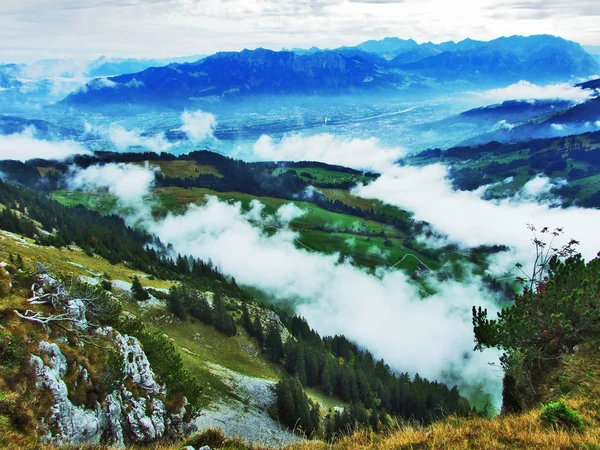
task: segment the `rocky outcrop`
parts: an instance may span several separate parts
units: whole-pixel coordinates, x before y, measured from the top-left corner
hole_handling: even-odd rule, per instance
[[[41,357],[32,354],[30,361],[36,372],[38,379],[36,386],[40,389],[46,389],[53,393],[54,399],[54,404],[51,409],[48,421],[49,429],[43,439],[45,443],[59,444],[70,443],[78,444],[83,443],[97,444],[101,442],[105,418],[101,411],[100,405],[94,410],[88,410],[73,405],[68,396],[67,384],[62,379],[67,371],[67,361],[57,345],[42,341],[39,347],[40,353],[47,358],[48,363],[46,365]]]
[[[95,444],[104,443],[122,448],[128,443],[149,443],[167,435],[174,436],[194,431],[195,426],[185,420],[186,412],[186,403],[176,412],[169,412],[164,404],[166,393],[165,386],[158,383],[147,358],[138,340],[134,337],[123,335],[109,328],[103,328],[98,332],[114,341],[116,347],[123,356],[123,379],[121,385],[92,408],[74,405],[69,398],[69,390],[64,379],[68,369],[67,359],[56,344],[43,341],[39,344],[39,355],[32,355],[30,361],[37,375],[36,386],[40,389],[50,391],[54,399],[47,421],[43,424],[47,431],[43,439],[45,443],[58,445],[65,444]],[[77,379],[83,382],[92,382],[83,367]]]

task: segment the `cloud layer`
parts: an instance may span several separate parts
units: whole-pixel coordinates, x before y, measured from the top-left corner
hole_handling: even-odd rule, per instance
[[[126,218],[129,224],[133,225],[143,221],[151,220],[151,203],[146,201],[155,179],[155,173],[157,169],[153,167],[121,163],[111,163],[103,165],[95,165],[75,172],[70,179],[70,187],[75,190],[92,191],[103,189],[116,197],[119,205],[126,213]]]
[[[576,102],[582,102],[588,100],[597,95],[594,91],[588,89],[584,89],[565,83],[543,86],[536,85],[524,80],[505,88],[493,89],[476,94],[491,102],[502,102],[508,100],[564,100]]]
[[[172,144],[167,141],[163,132],[153,135],[144,135],[138,130],[128,130],[119,125],[111,125],[108,130],[108,137],[119,151],[126,151],[131,150],[132,147],[143,147],[154,152],[160,153],[168,151],[171,148]]]
[[[366,170],[381,171],[388,167],[405,154],[404,150],[398,147],[382,147],[376,138],[364,139],[349,139],[325,133],[307,137],[295,134],[285,136],[278,142],[266,135],[261,136],[253,147],[253,155],[259,159],[274,161],[316,161],[348,167],[360,170]]]
[[[532,250],[531,237],[526,231],[525,225],[531,223],[539,227],[564,228],[566,233],[565,238],[573,238],[581,241],[581,253],[588,259],[593,258],[600,249],[600,238],[593,224],[600,223],[600,211],[594,209],[572,208],[563,209],[535,201],[535,197],[548,191],[548,180],[543,178],[534,179],[526,185],[524,193],[516,198],[497,201],[487,201],[482,199],[478,192],[464,191],[454,191],[448,177],[448,168],[442,165],[436,164],[422,167],[401,167],[395,166],[389,169],[377,180],[365,186],[359,186],[353,193],[366,198],[375,198],[414,212],[416,219],[429,222],[435,229],[448,236],[451,241],[460,243],[467,247],[498,244],[511,246],[515,248],[520,258],[528,258]]]
[[[201,110],[189,111],[185,110],[180,117],[183,124],[180,129],[185,133],[190,141],[197,143],[214,138],[214,133],[217,123],[216,118],[213,114],[205,112]]]
[[[70,156],[78,154],[90,154],[90,152],[78,143],[71,141],[51,141],[36,139],[34,129],[30,128],[19,134],[4,135],[0,135],[0,160],[13,160],[24,161],[35,158],[63,160]]]

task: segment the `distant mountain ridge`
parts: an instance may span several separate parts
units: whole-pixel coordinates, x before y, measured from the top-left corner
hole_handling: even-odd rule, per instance
[[[66,99],[66,103],[86,105],[120,102],[151,103],[184,102],[207,97],[228,98],[252,95],[342,95],[354,93],[378,93],[387,92],[399,94],[421,89],[429,91],[436,89],[445,91],[468,87],[481,89],[514,83],[523,79],[538,83],[564,81],[574,77],[590,76],[600,70],[598,64],[579,44],[552,36],[541,35],[528,37],[516,36],[485,42],[470,40],[437,44],[428,43],[419,45],[414,41],[389,38],[382,41],[368,41],[356,47],[345,47],[334,50],[276,51],[261,49],[218,53],[196,62],[149,68],[140,72],[93,81]],[[401,52],[393,60],[385,59],[395,52]]]
[[[299,55],[293,52],[259,49],[237,52],[224,52],[213,55],[195,63],[185,64],[173,64],[165,67],[153,68],[137,73],[113,77],[101,82],[95,81],[88,84],[86,88],[69,96],[67,103],[92,103],[134,101],[161,102],[173,100],[187,100],[191,97],[222,96],[236,96],[248,94],[279,94],[298,95],[347,92],[368,90],[375,91],[394,88],[406,78],[400,74],[391,74],[386,68],[387,61],[374,55],[360,51],[321,51],[308,55]]]

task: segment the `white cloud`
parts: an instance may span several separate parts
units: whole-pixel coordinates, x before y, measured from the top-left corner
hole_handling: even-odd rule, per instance
[[[192,142],[197,143],[214,138],[214,134],[217,124],[216,118],[213,114],[205,112],[201,110],[189,111],[185,110],[181,115],[181,120],[183,124],[180,129],[181,131],[185,132],[188,137]]]
[[[288,224],[297,218],[303,216],[306,212],[298,207],[293,203],[288,203],[278,209],[276,215],[280,222],[284,224]]]
[[[558,84],[543,86],[536,85],[524,80],[505,88],[493,89],[476,94],[489,101],[500,102],[507,100],[530,100],[534,99],[541,100],[566,100],[576,102],[582,102],[591,98],[595,95],[594,91],[579,88],[567,83]]]
[[[150,136],[143,136],[139,130],[127,130],[123,127],[119,125],[113,125],[109,127],[107,135],[118,150],[123,151],[131,150],[131,147],[143,147],[152,151],[160,153],[168,151],[171,145],[166,139],[163,132]]]
[[[538,175],[527,182],[518,194],[522,200],[535,200],[548,194],[553,188],[565,185],[567,184],[566,180],[560,179],[551,179],[543,175]]]
[[[142,220],[147,220],[151,217],[149,204],[144,201],[153,185],[157,168],[132,164],[111,163],[104,165],[95,165],[75,172],[70,181],[71,188],[80,190],[93,191],[100,188],[105,189],[111,194],[117,197],[120,206],[128,209],[130,216],[128,218],[130,223],[136,223]]]
[[[563,124],[552,123],[551,126],[552,129],[556,131],[564,131],[566,128],[567,127]]]
[[[498,360],[495,352],[472,353],[473,341],[471,318],[471,307],[475,304],[495,309],[493,299],[481,286],[478,279],[469,284],[449,282],[440,285],[436,294],[424,301],[419,294],[419,290],[404,273],[397,271],[383,271],[380,278],[346,263],[339,263],[337,254],[327,256],[294,247],[297,234],[286,229],[280,230],[273,235],[267,235],[251,223],[251,218],[243,212],[239,203],[232,205],[210,198],[205,206],[193,206],[183,215],[170,215],[164,220],[149,225],[150,231],[158,235],[163,242],[170,242],[178,252],[187,253],[206,259],[210,258],[223,272],[235,277],[238,282],[258,287],[279,299],[294,300],[298,311],[322,334],[343,334],[373,352],[377,358],[384,358],[393,368],[437,379],[443,379],[451,373],[471,382],[487,382],[497,395],[500,380],[487,363]],[[280,217],[288,214],[277,211]]]
[[[542,227],[556,228],[563,227],[566,233],[563,239],[572,238],[581,241],[581,253],[588,259],[593,258],[600,249],[600,236],[592,224],[600,223],[600,210],[576,208],[554,208],[548,204],[524,200],[520,197],[493,201],[483,200],[476,192],[462,191],[455,191],[449,181],[447,167],[437,164],[422,167],[401,167],[395,166],[384,173],[380,178],[365,186],[359,186],[353,193],[362,197],[379,199],[385,202],[414,212],[416,219],[429,222],[434,228],[448,236],[451,241],[460,243],[467,247],[498,244],[511,246],[516,249],[518,258],[527,264],[531,251],[531,236],[524,227],[529,223]],[[545,179],[538,179],[527,186],[526,191],[539,194],[548,188]]]
[[[515,125],[508,122],[506,121],[508,120],[501,120],[494,126],[494,130],[504,129],[508,130],[512,130],[515,126]]]
[[[34,132],[33,128],[29,128],[18,134],[4,135],[0,136],[0,160],[15,160],[24,161],[35,158],[52,159],[56,159],[61,160],[73,155],[80,154],[90,154],[91,152],[83,147],[79,143],[72,141],[49,141],[35,138]]]
[[[253,154],[259,159],[275,161],[316,161],[348,167],[360,170],[382,171],[405,154],[404,150],[398,147],[382,147],[376,138],[364,139],[349,139],[325,133],[307,137],[296,134],[286,135],[278,142],[266,135],[261,136],[253,147]]]
[[[170,56],[259,47],[279,48],[316,45],[326,47],[355,44],[362,40],[392,36],[413,37],[419,42],[469,38],[485,39],[514,34],[555,34],[591,45],[598,44],[597,21],[599,4],[593,0],[565,1],[484,0],[457,5],[443,0],[385,2],[330,0],[203,0],[199,1],[179,0],[149,1],[135,0],[123,2],[92,0],[56,0],[50,3],[39,0],[28,0],[7,5],[5,13],[0,16],[0,28],[3,32],[3,48],[0,54],[5,60],[66,55],[98,55],[108,52],[113,55],[128,56]]]
[[[80,92],[86,92],[91,89],[92,90],[99,90],[105,88],[115,88],[117,85],[117,83],[104,77],[97,77],[99,78],[94,78],[90,80],[86,83],[81,86],[78,90]]]
[[[125,86],[128,87],[139,88],[144,86],[145,85],[144,82],[140,81],[139,81],[135,78],[134,78],[129,81],[130,82],[125,83]]]

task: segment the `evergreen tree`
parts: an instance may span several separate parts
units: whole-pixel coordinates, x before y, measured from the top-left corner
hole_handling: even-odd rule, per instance
[[[264,348],[266,339],[264,333],[261,321],[259,316],[258,313],[255,317],[253,324],[253,330],[254,334],[253,335],[257,340],[260,346]]]
[[[237,332],[234,320],[231,316],[227,311],[222,297],[220,293],[215,293],[213,301],[213,320],[215,328],[224,334],[228,336],[234,336]]]
[[[181,300],[181,297],[176,287],[172,287],[170,290],[168,300],[168,307],[171,312],[177,317],[181,320],[186,320],[186,315],[184,306]]]
[[[140,301],[149,300],[150,296],[147,291],[143,288],[139,279],[137,276],[135,276],[132,283],[131,290],[134,299]]]
[[[376,432],[380,430],[379,416],[375,408],[373,408],[369,417],[369,424],[373,430],[374,431]]]
[[[272,322],[268,328],[267,335],[265,341],[266,355],[267,353],[268,358],[275,362],[281,362],[285,356],[285,352],[279,329],[276,323]]]
[[[297,378],[285,377],[276,385],[277,401],[277,414],[280,421],[297,432],[310,436],[317,430],[319,422],[319,406],[311,402],[304,392],[300,382]]]
[[[213,310],[208,303],[205,297],[201,293],[197,292],[193,292],[186,296],[186,302],[189,311],[192,316],[197,319],[208,325],[213,324]]]
[[[242,316],[241,318],[243,327],[248,334],[250,336],[254,336],[255,334],[253,323],[250,316],[247,305],[246,303],[242,303]]]
[[[320,384],[323,391],[328,395],[333,395],[333,377],[331,364],[328,359],[323,366],[320,379]]]

